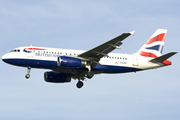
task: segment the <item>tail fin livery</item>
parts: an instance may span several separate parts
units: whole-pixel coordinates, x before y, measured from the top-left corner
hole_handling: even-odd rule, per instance
[[[161,56],[164,44],[167,31],[166,29],[158,29],[149,39],[140,49],[138,52],[139,55],[142,56],[147,57],[156,58],[160,56]]]

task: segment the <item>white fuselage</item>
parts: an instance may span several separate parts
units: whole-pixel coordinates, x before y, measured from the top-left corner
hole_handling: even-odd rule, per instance
[[[85,51],[78,50],[62,49],[53,48],[39,47],[34,47],[33,45],[33,49],[27,50],[32,47],[22,47],[16,48],[9,53],[6,54],[2,57],[3,61],[7,62],[7,63],[19,66],[26,67],[31,66],[29,67],[36,68],[42,68],[47,69],[58,70],[56,65],[58,56],[68,56],[77,57],[77,56]],[[93,69],[93,70],[97,71],[94,73],[116,73],[133,72],[147,69],[156,68],[163,66],[163,64],[155,64],[148,62],[151,58],[139,56],[138,54],[134,54],[130,55],[126,54],[110,53],[109,52],[108,56],[101,58],[99,62],[100,63],[97,68]],[[80,69],[82,68],[78,68],[76,69]],[[105,68],[102,67],[107,67]]]

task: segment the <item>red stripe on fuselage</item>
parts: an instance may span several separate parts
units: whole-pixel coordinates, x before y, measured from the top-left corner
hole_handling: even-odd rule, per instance
[[[167,34],[163,33],[161,34],[160,34],[154,37],[149,39],[146,43],[146,45],[150,44],[157,41],[165,41],[165,35]]]
[[[48,49],[36,48],[26,48],[23,50],[46,50]]]

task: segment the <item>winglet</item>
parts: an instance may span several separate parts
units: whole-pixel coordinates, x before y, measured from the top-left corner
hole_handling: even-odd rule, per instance
[[[129,33],[134,36],[135,30],[131,32]]]

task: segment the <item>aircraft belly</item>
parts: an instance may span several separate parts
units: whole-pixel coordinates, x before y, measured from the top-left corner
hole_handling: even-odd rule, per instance
[[[66,73],[79,74],[86,74],[88,70],[87,68],[81,68],[59,67],[58,66],[56,61],[41,60],[33,59],[6,59],[8,60],[3,60],[6,62],[13,65],[25,67],[29,66],[33,68],[37,68],[50,69],[60,72]],[[121,66],[105,65],[101,65],[99,64],[94,68],[91,70],[95,73],[93,74],[106,73],[123,73],[127,72],[140,71],[141,69],[129,67]]]
[[[142,70],[142,69],[130,67],[120,66],[119,66],[105,65],[105,68],[106,66],[108,70],[103,73],[121,73],[130,72],[134,72]]]
[[[21,59],[17,58],[15,59],[6,59],[4,60],[6,63],[18,66],[26,67],[29,66],[33,68],[41,68],[50,69],[51,67],[51,61],[42,60],[30,59]]]

